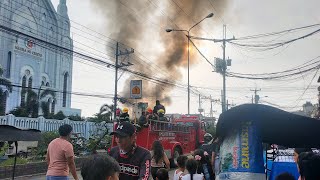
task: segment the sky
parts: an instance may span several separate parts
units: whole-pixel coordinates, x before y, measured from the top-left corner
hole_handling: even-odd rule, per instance
[[[119,37],[119,27],[130,28],[135,28],[137,22],[140,29],[131,32],[129,44],[135,49],[135,54],[145,60],[137,63],[131,56],[127,57],[138,67],[139,63],[148,64],[152,73],[169,74],[173,72],[168,72],[159,58],[168,51],[168,44],[172,45],[176,42],[185,41],[175,34],[180,32],[165,33],[165,28],[176,27],[187,29],[211,12],[215,14],[213,18],[207,19],[191,31],[191,35],[209,38],[222,38],[223,23],[227,25],[227,37],[241,37],[284,30],[313,24],[320,23],[320,16],[318,12],[320,1],[316,0],[303,1],[295,0],[271,0],[267,1],[257,0],[226,1],[222,8],[213,0],[198,0],[199,4],[195,4],[191,7],[184,3],[192,0],[176,0],[154,1],[148,4],[145,0],[128,1],[124,0],[110,0],[103,4],[97,0],[67,0],[67,4],[72,27],[71,34],[74,41],[75,50],[82,51],[110,62],[114,56],[115,40],[122,41]],[[317,81],[319,74],[309,73],[293,80],[270,81],[227,78],[227,97],[229,104],[238,105],[245,103],[251,103],[251,98],[254,92],[249,90],[262,89],[258,93],[261,97],[261,102],[272,104],[287,111],[299,110],[307,100],[317,104]],[[309,60],[319,56],[320,38],[318,34],[298,41],[272,51],[261,52],[251,51],[227,43],[226,56],[232,59],[232,66],[228,68],[230,72],[249,73],[267,73],[287,70],[304,63]],[[103,94],[112,97],[114,93],[114,70],[94,65],[74,57],[73,80],[73,91],[97,94]],[[221,99],[222,80],[221,75],[213,71],[211,65],[199,55],[195,48],[190,47],[192,63],[190,70],[190,84],[197,87],[201,94],[214,99]],[[113,103],[111,98],[104,98],[84,97],[72,95],[72,107],[82,109],[82,116],[90,116],[99,111],[101,105],[107,103]],[[167,105],[167,113],[187,113],[187,88],[174,88],[167,92],[171,98],[171,103]],[[194,40],[197,46],[213,64],[215,57],[222,57],[222,51],[221,44],[204,41]],[[178,83],[187,84],[187,74],[186,61],[182,61],[182,65],[173,70],[182,76],[175,78]],[[128,89],[129,84],[127,80],[134,78],[125,72],[119,80],[119,89],[125,94],[124,90]],[[199,95],[191,93],[191,113],[197,113],[199,105]],[[277,38],[289,39],[306,34],[318,28],[301,31]],[[209,113],[210,104],[208,100],[201,98],[201,105],[205,110],[205,114]],[[217,102],[213,105],[216,118],[221,112],[221,103]],[[132,17],[128,16],[116,16],[124,11],[130,12]],[[123,3],[120,11],[111,5]],[[150,107],[154,105],[155,97],[149,97]],[[172,2],[176,2],[182,9],[174,8]],[[52,4],[56,7],[60,0],[52,0]],[[137,10],[145,5],[145,10]],[[185,52],[181,57],[186,60]],[[187,15],[189,11],[193,11],[190,16]],[[132,12],[143,12],[138,15]],[[135,22],[134,18],[140,20]]]

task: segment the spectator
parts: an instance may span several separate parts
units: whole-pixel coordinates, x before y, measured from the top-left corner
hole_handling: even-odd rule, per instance
[[[112,158],[108,156],[96,155],[89,157],[82,165],[81,170],[81,174],[83,178],[83,180],[119,180],[119,176],[120,168],[119,164]]]
[[[178,168],[179,169],[175,170],[173,180],[179,180],[179,177],[182,176],[180,175],[184,173],[185,169],[186,162],[188,158],[186,157],[188,156],[182,155],[178,157],[177,160],[177,164]]]
[[[218,142],[216,138],[216,141],[212,141],[214,140],[211,134],[207,133],[204,136],[204,144],[201,145],[200,149],[202,149],[206,152],[208,153],[209,157],[209,159],[212,167],[213,166],[214,168],[214,163],[216,152],[216,148],[217,150]]]
[[[194,155],[196,162],[197,160],[197,173],[199,174],[203,174],[205,179],[206,180],[214,180],[215,178],[213,171],[212,164],[211,166],[210,159],[212,157],[203,150],[201,149],[197,149],[194,151]]]
[[[110,134],[115,136],[115,140],[118,146],[114,147],[110,150],[110,156],[116,159],[120,166],[120,170],[119,179],[132,180],[148,180],[150,173],[150,164],[151,156],[149,151],[141,147],[136,145],[136,131],[134,126],[129,122],[121,122],[117,127],[115,131]]]
[[[306,152],[312,152],[311,148],[295,148],[294,151],[294,160],[297,165],[298,172],[300,172],[298,164],[299,156],[301,153]],[[300,176],[298,180],[301,180],[301,176]]]
[[[153,179],[156,179],[156,174],[159,169],[162,168],[167,167],[165,168],[170,169],[170,163],[168,158],[164,151],[163,147],[160,141],[157,140],[153,142],[152,149],[153,152],[151,162],[151,172]]]
[[[154,106],[153,113],[156,114],[158,113],[158,110],[163,109],[165,115],[165,108],[162,104],[161,105],[159,100],[156,100],[156,105]]]
[[[288,173],[283,173],[279,175],[274,179],[277,180],[296,180],[294,176]]]
[[[204,180],[204,178],[203,174],[197,174],[197,168],[198,164],[196,160],[194,159],[188,159],[186,163],[186,168],[188,172],[188,174],[181,175],[179,179],[184,180]]]
[[[304,152],[299,155],[298,163],[299,167],[301,180],[319,180],[320,178],[320,156],[312,152]]]
[[[59,127],[59,133],[60,137],[53,140],[49,143],[47,151],[46,159],[48,166],[46,177],[47,180],[68,180],[69,170],[70,169],[72,175],[75,180],[78,180],[74,159],[74,155],[73,146],[69,141],[71,136],[72,131],[72,127],[67,124],[65,124]]]
[[[169,175],[168,170],[164,168],[160,168],[156,173],[156,180],[169,180]]]

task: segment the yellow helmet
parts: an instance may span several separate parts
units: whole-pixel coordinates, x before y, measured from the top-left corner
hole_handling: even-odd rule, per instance
[[[128,108],[123,108],[123,112],[126,113],[128,112]]]
[[[158,111],[158,115],[160,113],[164,114],[164,110],[163,109],[159,109]]]

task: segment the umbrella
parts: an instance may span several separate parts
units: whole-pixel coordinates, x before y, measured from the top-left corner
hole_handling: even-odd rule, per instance
[[[18,147],[18,141],[39,141],[41,137],[40,133],[41,131],[33,129],[20,129],[13,126],[5,125],[0,125],[0,141],[11,141],[15,142],[16,151],[15,156],[13,170],[12,175],[12,179],[14,179],[15,173],[16,164]]]

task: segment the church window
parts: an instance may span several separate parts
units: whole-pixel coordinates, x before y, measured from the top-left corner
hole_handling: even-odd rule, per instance
[[[0,108],[0,115],[5,115],[7,102],[8,92],[6,91],[1,94],[0,95],[1,104],[2,108]]]
[[[11,61],[12,55],[11,51],[8,52],[7,67],[7,78],[10,78],[11,70]]]
[[[63,107],[66,107],[66,103],[67,93],[68,80],[68,76],[69,76],[67,71],[64,75],[63,91]]]
[[[26,88],[26,84],[27,78],[26,76],[23,76],[22,81],[22,87],[21,98],[21,102],[20,102],[22,107],[23,105],[24,107],[25,102],[26,92],[25,93]]]
[[[51,113],[53,113],[54,115],[55,111],[55,100],[52,101],[51,109]]]
[[[32,84],[33,78],[31,77],[29,77],[28,84],[28,88],[32,89],[30,88],[32,88]]]

